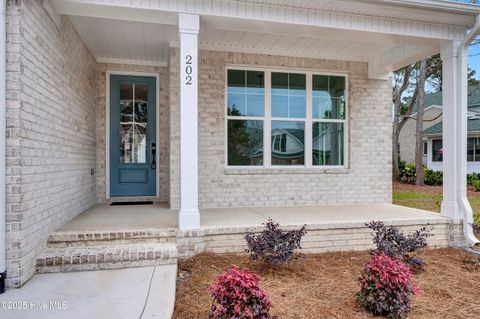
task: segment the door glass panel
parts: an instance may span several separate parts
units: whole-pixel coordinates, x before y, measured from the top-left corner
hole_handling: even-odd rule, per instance
[[[147,131],[148,89],[147,84],[142,84],[120,83],[120,163],[146,163]]]

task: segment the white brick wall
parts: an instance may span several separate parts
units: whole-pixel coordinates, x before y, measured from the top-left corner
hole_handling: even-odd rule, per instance
[[[298,58],[208,51],[200,51],[199,60],[199,207],[215,207],[316,204],[391,202],[391,89],[387,81],[367,79],[367,63]],[[345,72],[349,73],[349,108],[348,121],[349,166],[347,170],[333,171],[299,169],[281,170],[276,169],[262,170],[237,170],[225,169],[225,130],[224,109],[225,64],[254,65]],[[170,60],[170,93],[171,121],[170,178],[171,182],[170,203],[173,208],[179,207],[179,118],[178,49],[172,49]]]
[[[45,247],[47,234],[90,207],[96,202],[95,189],[95,177],[90,175],[90,169],[95,167],[95,62],[68,19],[63,17],[60,29],[54,24],[41,6],[41,1],[18,1],[8,1],[7,14],[7,71],[8,82],[7,105],[8,121],[7,164],[7,286],[20,286],[33,275],[35,256]]]
[[[169,145],[169,127],[170,121],[169,117],[168,92],[168,71],[166,67],[145,66],[133,65],[99,63],[97,66],[97,87],[96,94],[97,98],[96,107],[96,145],[97,163],[96,167],[97,197],[99,202],[106,202],[105,172],[106,164],[105,150],[106,96],[106,72],[109,71],[150,73],[159,75],[159,98],[159,104],[157,114],[157,123],[159,130],[159,141],[157,141],[157,147],[159,147],[159,159],[158,163],[159,173],[159,179],[158,183],[160,196],[157,200],[164,201],[168,201],[169,197]]]

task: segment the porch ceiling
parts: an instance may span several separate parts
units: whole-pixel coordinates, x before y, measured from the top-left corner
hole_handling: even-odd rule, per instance
[[[94,56],[100,61],[140,64],[163,65],[167,63],[169,46],[178,46],[178,12],[198,14],[201,20],[199,43],[200,49],[319,58],[368,62],[370,78],[384,78],[388,72],[439,52],[440,42],[463,38],[466,29],[473,25],[475,14],[480,13],[477,7],[440,0],[355,0],[242,0],[232,1],[228,0],[154,1],[139,1],[135,2],[120,0],[48,0],[53,16],[68,15]]]
[[[393,49],[400,44],[410,46],[415,51],[438,50],[438,41],[421,39],[367,32],[324,28],[320,29],[310,26],[295,26],[283,24],[241,20],[233,21],[227,18],[215,17],[202,17],[202,25],[199,37],[199,44],[201,49],[238,52],[319,58],[353,61],[370,62],[383,53]],[[176,25],[80,16],[69,16],[72,22],[91,52],[99,62],[111,62],[153,65],[166,65],[168,60],[168,52],[169,46],[178,46],[178,30]]]

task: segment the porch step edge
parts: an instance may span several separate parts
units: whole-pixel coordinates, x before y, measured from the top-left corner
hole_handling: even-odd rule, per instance
[[[177,264],[178,254],[176,245],[172,243],[148,243],[146,244],[132,244],[109,246],[74,247],[58,248],[49,248],[36,258],[36,272],[41,273],[64,272],[83,271],[141,267],[170,264]]]
[[[48,236],[47,244],[49,248],[57,248],[79,246],[94,246],[105,245],[105,246],[114,244],[123,245],[131,243],[148,242],[153,243],[174,242],[176,235],[176,229],[151,229],[139,229],[117,230],[68,231],[58,231]]]

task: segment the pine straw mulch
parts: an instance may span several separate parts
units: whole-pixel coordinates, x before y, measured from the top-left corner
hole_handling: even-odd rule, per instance
[[[310,319],[329,318],[373,318],[370,314],[362,310],[357,304],[355,296],[358,289],[357,278],[369,257],[368,252],[338,252],[306,255],[302,258],[294,261],[289,269],[280,270],[274,273],[258,263],[252,263],[246,255],[219,255],[208,253],[201,254],[189,259],[180,261],[175,310],[173,319],[198,319],[207,318],[211,302],[208,288],[222,271],[231,264],[236,264],[260,275],[262,279],[261,284],[270,296],[273,303],[272,313],[280,318]],[[426,250],[423,255],[427,263],[426,271],[415,276],[415,281],[423,291],[421,295],[414,298],[413,309],[408,318],[480,318],[480,261],[460,250],[451,248]]]

